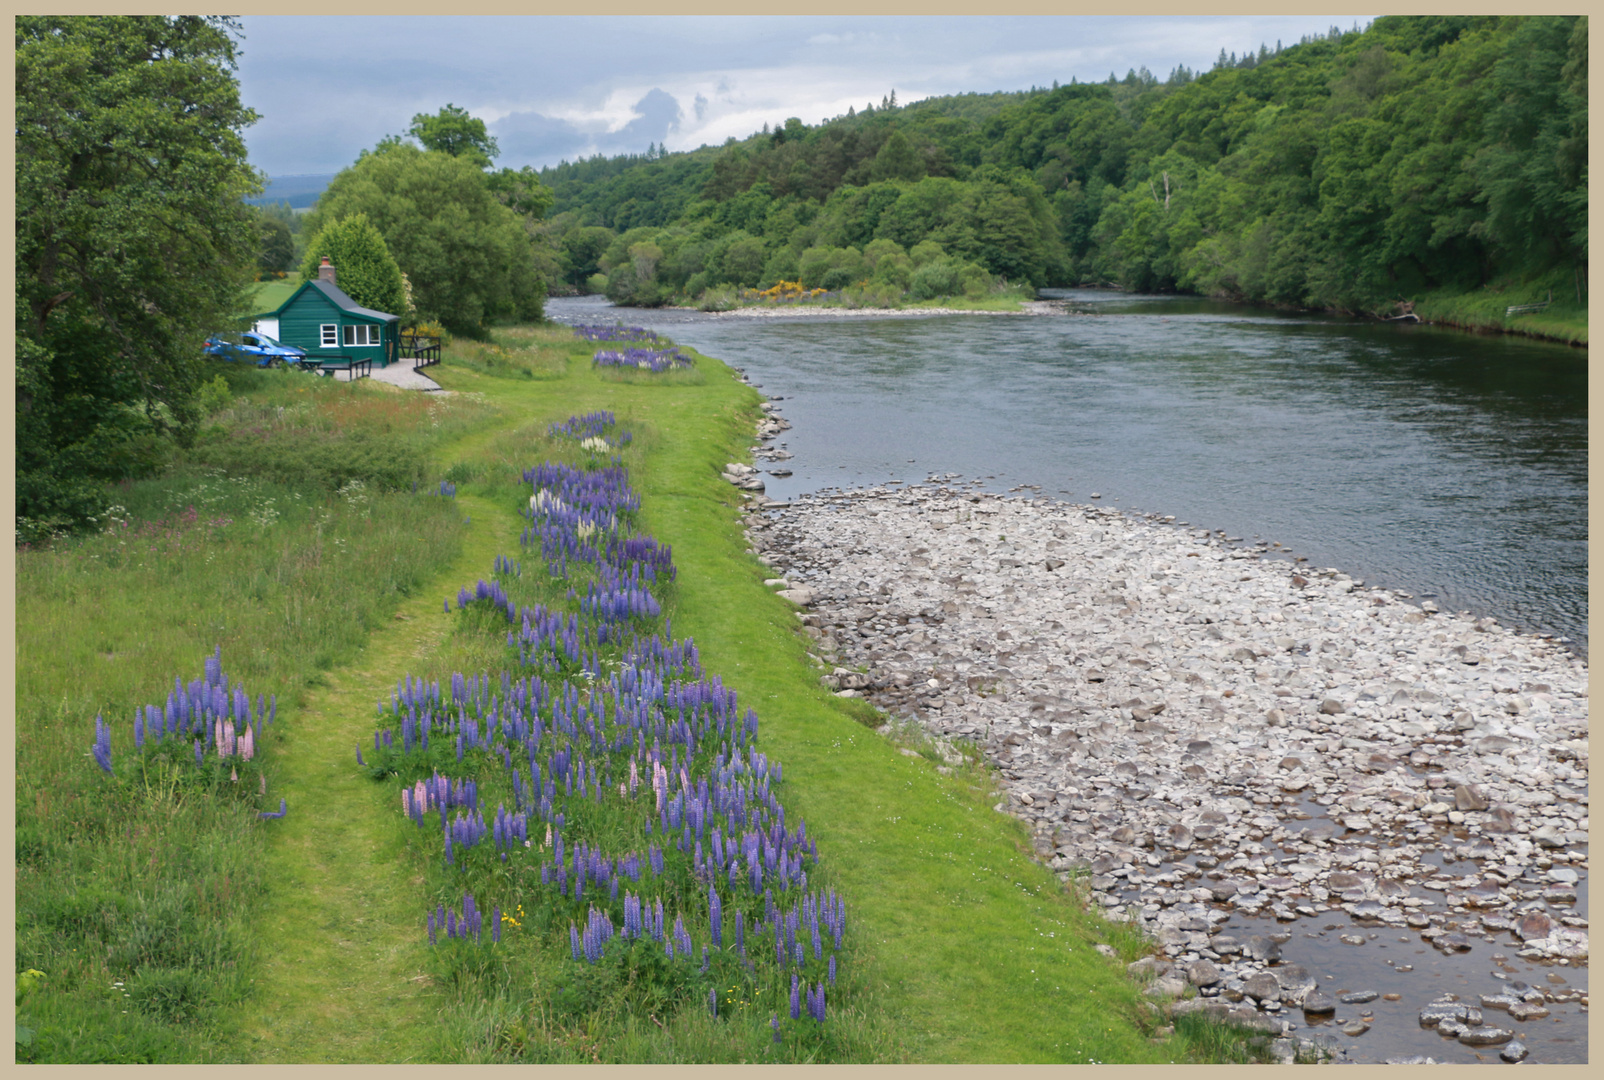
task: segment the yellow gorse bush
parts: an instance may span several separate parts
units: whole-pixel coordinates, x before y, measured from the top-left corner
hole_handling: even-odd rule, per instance
[[[743,299],[753,302],[795,302],[818,298],[826,292],[822,289],[806,289],[800,280],[788,281],[782,279],[768,289],[759,291],[750,289],[743,292]]]

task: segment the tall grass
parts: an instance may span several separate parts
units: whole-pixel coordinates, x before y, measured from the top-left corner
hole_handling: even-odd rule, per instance
[[[216,431],[157,478],[119,485],[100,533],[21,550],[17,554],[17,965],[45,972],[21,1008],[19,1061],[195,1061],[227,1056],[232,1013],[246,1000],[262,944],[254,937],[266,828],[257,811],[278,805],[270,767],[264,794],[248,776],[232,790],[209,791],[192,783],[193,761],[134,768],[131,717],[136,706],[163,701],[175,677],[196,678],[204,658],[221,645],[226,669],[252,694],[278,695],[278,737],[295,738],[297,701],[327,670],[349,661],[398,600],[427,580],[460,544],[461,518],[449,501],[401,489],[381,459],[406,461],[408,471],[427,471],[423,451],[489,417],[486,408],[460,402],[443,417],[383,387],[337,387],[285,373],[231,372],[251,392],[214,417]],[[213,451],[232,439],[271,454],[313,442],[323,467],[298,471],[278,462]],[[102,773],[88,754],[97,714],[111,723],[114,775]]]
[[[463,367],[494,378],[539,381],[561,379],[566,375],[572,349],[572,334],[566,328],[517,326],[494,329],[487,340],[454,339],[443,350],[442,363]]]
[[[1444,291],[1423,295],[1415,302],[1414,310],[1423,320],[1488,332],[1509,332],[1552,339],[1581,346],[1588,344],[1588,309],[1585,282],[1563,269],[1531,279],[1500,281],[1478,290],[1464,293]],[[1508,315],[1508,307],[1548,303],[1542,311]]]

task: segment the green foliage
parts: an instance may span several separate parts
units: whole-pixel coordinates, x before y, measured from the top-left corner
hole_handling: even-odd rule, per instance
[[[414,304],[420,317],[438,321],[455,334],[481,337],[494,320],[540,318],[546,289],[535,268],[531,241],[518,214],[497,199],[479,168],[465,158],[421,150],[403,143],[388,143],[367,154],[335,177],[308,218],[307,228],[361,213],[376,227],[412,287]]]
[[[81,527],[105,506],[103,482],[146,475],[162,459],[161,445],[192,439],[199,419],[193,396],[203,378],[202,341],[242,315],[243,295],[261,252],[261,232],[242,198],[260,188],[257,174],[248,166],[241,132],[255,116],[239,102],[231,21],[193,17],[20,17],[15,20],[16,124],[15,348],[17,513],[24,540],[56,529]]]
[[[258,211],[258,225],[261,236],[260,248],[257,260],[258,269],[264,273],[292,269],[295,256],[295,241],[290,226],[279,217]]]
[[[197,395],[197,406],[203,416],[209,417],[232,405],[234,398],[233,392],[225,376],[219,374],[209,382],[202,385]]]
[[[532,221],[537,221],[545,217],[553,205],[554,196],[550,189],[544,186],[531,166],[525,166],[519,170],[506,168],[486,174],[486,183],[501,202],[519,215]]]
[[[1226,54],[1203,75],[1178,68],[1165,82],[1143,69],[1118,79],[1010,94],[958,95],[894,107],[890,99],[811,128],[798,124],[682,154],[589,159],[544,170],[564,236],[580,229],[653,230],[665,253],[656,284],[694,296],[713,285],[745,283],[747,246],[738,271],[716,259],[675,270],[680,252],[752,237],[763,244],[762,284],[800,277],[814,287],[836,266],[806,253],[896,242],[912,259],[907,271],[867,258],[876,284],[910,286],[926,241],[1002,280],[1038,286],[1112,282],[1135,290],[1183,290],[1273,304],[1392,314],[1399,299],[1475,291],[1511,276],[1533,281],[1552,271],[1586,281],[1587,19],[1573,16],[1428,16],[1379,18],[1368,30],[1314,35],[1291,47]]]
[[[408,131],[425,149],[460,158],[480,168],[488,168],[500,152],[495,139],[487,133],[484,122],[471,116],[466,110],[448,103],[435,115],[421,113],[414,116]]]
[[[327,220],[308,243],[300,271],[304,280],[316,280],[322,258],[327,257],[335,268],[337,286],[359,305],[405,318],[410,315],[401,270],[379,231],[362,211],[348,216]]]

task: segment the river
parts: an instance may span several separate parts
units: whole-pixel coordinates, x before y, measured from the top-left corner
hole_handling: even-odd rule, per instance
[[[1538,340],[1474,335],[1449,329],[1261,311],[1206,300],[1087,290],[1048,290],[1067,313],[1053,316],[958,315],[867,319],[817,316],[776,319],[612,307],[599,297],[551,299],[547,313],[563,322],[614,322],[650,327],[746,371],[795,426],[784,436],[792,477],[765,479],[774,499],[823,488],[956,473],[998,490],[1036,484],[1048,496],[1162,514],[1279,549],[1446,608],[1493,616],[1513,628],[1561,637],[1585,655],[1587,641],[1587,353]]]
[[[742,369],[794,426],[776,441],[795,456],[759,467],[793,474],[764,477],[770,497],[954,474],[983,486],[1166,516],[1323,567],[1522,630],[1556,636],[1585,657],[1587,645],[1586,353],[1566,346],[1436,328],[1258,311],[1196,299],[1077,290],[1047,293],[1057,313],[1037,316],[963,315],[875,318],[812,316],[772,318],[612,308],[599,298],[553,299],[547,313],[562,322],[643,325]],[[1364,1037],[1326,1036],[1354,1062],[1422,1055],[1457,1064],[1498,1059],[1496,1052],[1465,1047],[1417,1024],[1418,1009],[1444,992],[1471,1002],[1519,980],[1550,991],[1552,1017],[1521,1028],[1535,1063],[1586,1062],[1586,1007],[1551,995],[1587,986],[1586,971],[1519,959],[1508,941],[1448,955],[1413,937],[1336,916],[1285,932],[1274,917],[1236,913],[1223,929],[1241,937],[1284,932],[1286,956],[1320,973],[1322,985],[1383,993]],[[1441,870],[1456,875],[1476,872],[1474,862],[1454,863],[1445,837]],[[1585,915],[1587,875],[1583,868],[1572,912]]]

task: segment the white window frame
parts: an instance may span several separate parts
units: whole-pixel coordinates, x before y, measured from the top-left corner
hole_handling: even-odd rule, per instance
[[[320,348],[333,348],[339,346],[339,331],[338,324],[320,324]]]
[[[380,328],[373,324],[345,324],[343,335],[343,347],[375,347],[380,345]]]

